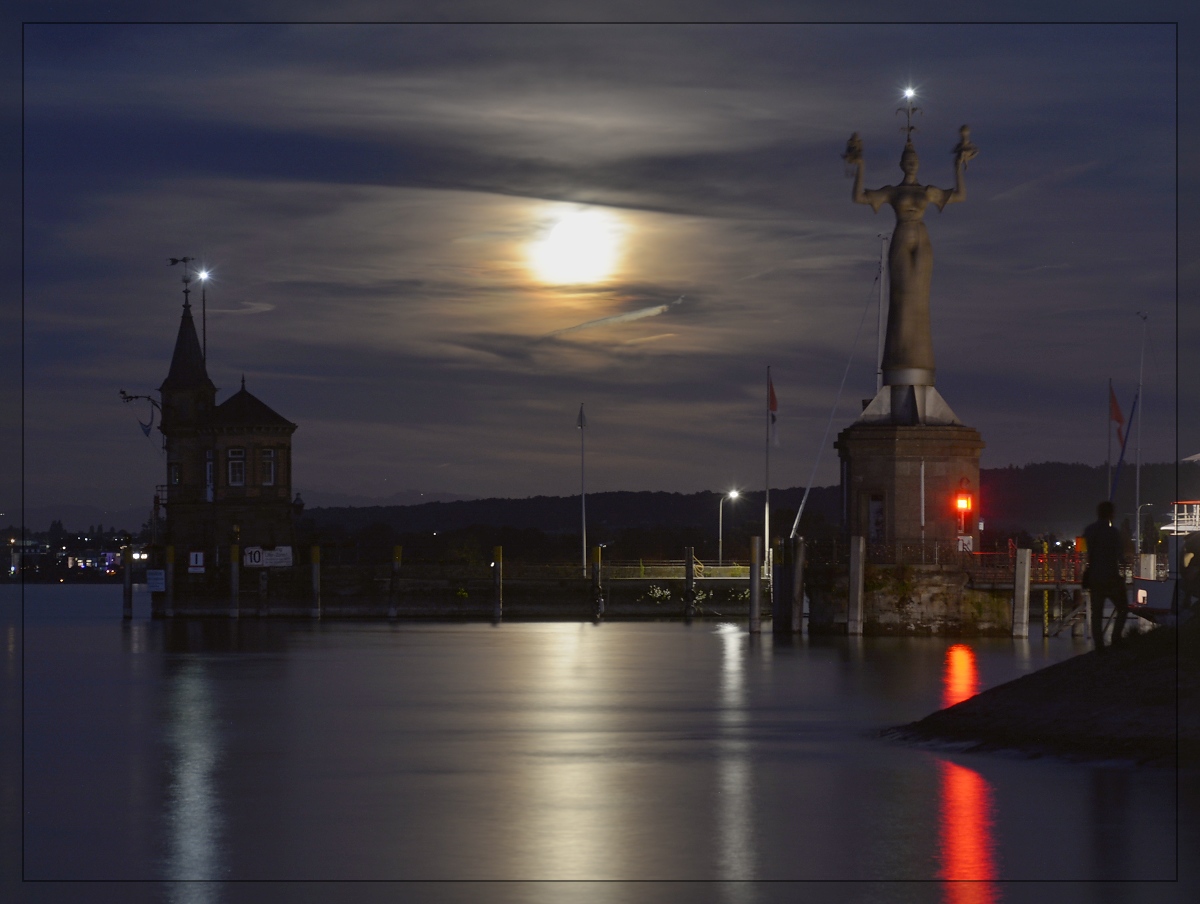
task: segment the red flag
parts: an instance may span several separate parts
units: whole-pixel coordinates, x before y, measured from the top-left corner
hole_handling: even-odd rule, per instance
[[[1125,421],[1114,393],[1110,384],[1110,420],[1116,422],[1117,426],[1117,434],[1118,440],[1123,446],[1124,440],[1122,429]]]

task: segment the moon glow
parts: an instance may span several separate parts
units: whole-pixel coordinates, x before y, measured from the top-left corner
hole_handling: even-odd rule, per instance
[[[621,249],[622,227],[620,219],[605,210],[590,208],[569,212],[560,218],[541,239],[530,247],[530,262],[535,273],[544,283],[573,284],[598,282],[609,276],[615,268]]]

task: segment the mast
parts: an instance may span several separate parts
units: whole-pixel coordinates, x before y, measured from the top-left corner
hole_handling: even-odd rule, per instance
[[[582,563],[583,574],[586,578],[588,571],[587,564],[586,512],[585,448],[585,429],[587,425],[583,403],[581,403],[576,427],[580,430],[581,448],[581,509]]]
[[[880,392],[883,386],[882,363],[884,346],[886,291],[885,285],[886,263],[890,233],[878,234],[881,241],[881,248],[879,268],[879,289],[877,339],[877,380],[876,393]]]
[[[1141,535],[1140,500],[1141,435],[1142,409],[1145,405],[1140,405],[1137,414],[1137,440],[1135,448],[1136,461],[1135,472],[1135,554],[1139,556],[1135,574],[1140,575]],[[1146,329],[1148,315],[1140,311],[1136,313],[1142,321],[1142,329],[1137,399],[1141,401],[1143,390],[1144,360]]]

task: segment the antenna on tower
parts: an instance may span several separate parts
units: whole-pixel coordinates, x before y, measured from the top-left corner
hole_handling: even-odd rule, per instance
[[[190,263],[195,259],[191,257],[182,257],[180,258],[168,258],[170,266],[181,263],[184,265],[184,274],[182,279],[184,286],[183,292],[185,300],[184,303],[186,309],[190,304],[189,300],[191,275],[189,268]]]
[[[905,100],[905,106],[897,109],[896,113],[906,112],[906,125],[902,126],[900,130],[906,133],[906,141],[911,142],[911,133],[918,130],[912,123],[912,117],[914,113],[922,113],[923,111],[914,105],[914,100],[916,93],[915,88],[909,87],[904,89],[903,96]]]

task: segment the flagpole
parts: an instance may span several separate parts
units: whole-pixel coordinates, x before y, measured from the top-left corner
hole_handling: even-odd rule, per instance
[[[879,269],[879,289],[877,339],[877,393],[882,390],[882,360],[883,356],[885,320],[884,316],[885,306],[885,265],[890,233],[878,235],[882,242]]]
[[[1109,395],[1106,407],[1106,431],[1107,451],[1106,455],[1107,469],[1107,485],[1111,496],[1112,482],[1112,470],[1111,451],[1112,425],[1113,421],[1112,410],[1112,400],[1114,396],[1111,377],[1108,379]]]
[[[764,560],[768,555],[771,548],[770,539],[770,455],[771,423],[771,368],[768,364],[767,371],[767,385],[765,439],[765,478],[764,541]]]
[[[1140,477],[1141,455],[1141,425],[1142,415],[1140,408],[1137,414],[1137,441],[1135,449],[1136,455],[1135,482],[1135,555],[1139,557],[1136,561],[1135,574],[1140,575],[1141,535],[1140,506]],[[1147,314],[1139,311],[1138,315],[1142,321],[1142,330],[1139,369],[1138,396],[1139,402],[1143,391],[1144,360]]]
[[[585,435],[586,421],[583,403],[581,403],[577,424],[580,431],[581,443],[581,510],[582,562],[583,576],[587,577],[587,551],[586,518],[585,442]]]

